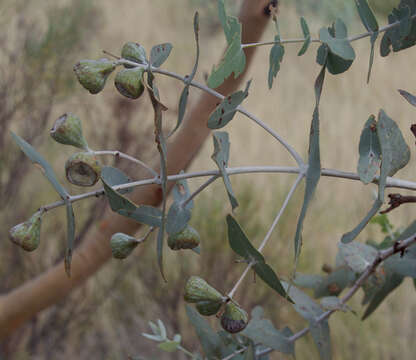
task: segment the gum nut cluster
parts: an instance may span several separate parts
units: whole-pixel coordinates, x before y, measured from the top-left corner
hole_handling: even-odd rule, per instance
[[[200,237],[198,232],[191,226],[187,225],[183,230],[179,232],[168,237],[168,245],[172,250],[191,249],[195,248],[195,247],[199,246],[200,242]]]
[[[121,51],[121,57],[127,60],[138,63],[139,64],[145,64],[147,63],[146,54],[144,47],[137,43],[133,42],[127,42],[127,43],[123,45],[123,47]],[[126,64],[124,65],[127,69],[135,66]]]
[[[12,228],[9,232],[9,236],[11,241],[19,246],[23,249],[27,251],[33,251],[38,247],[40,240],[41,219],[42,213],[37,211],[29,220],[23,223],[17,225]]]
[[[101,164],[98,160],[94,153],[90,152],[81,152],[73,154],[66,162],[65,165],[65,171],[67,180],[71,183],[75,185],[87,187],[96,184],[100,177],[101,171]]]
[[[85,150],[88,150],[88,145],[83,135],[82,131],[82,127],[81,120],[75,115],[71,113],[66,113],[57,119],[54,124],[50,132],[51,137],[57,142],[62,144],[69,145]]]
[[[115,69],[116,65],[113,61],[104,58],[99,60],[82,60],[77,63],[74,67],[74,71],[78,79],[82,86],[86,89],[92,94],[97,94],[104,88],[105,84],[107,78],[111,73]]]
[[[245,310],[230,301],[226,306],[225,310],[221,317],[221,324],[224,330],[230,333],[236,333],[241,331],[247,326],[248,320],[248,316]]]
[[[223,302],[223,295],[210,285],[203,279],[196,276],[192,276],[187,282],[185,286],[185,291],[184,298],[186,302],[191,303],[195,303],[197,311],[202,315],[207,316],[215,315],[219,310]]]
[[[112,237],[110,243],[112,254],[113,257],[117,259],[124,259],[136,248],[139,243],[137,239],[126,234],[122,233],[115,233]]]
[[[130,69],[123,69],[118,72],[115,78],[115,86],[120,93],[124,96],[131,99],[137,99],[142,95],[144,90],[144,86],[142,81],[144,70],[143,68],[132,68]]]

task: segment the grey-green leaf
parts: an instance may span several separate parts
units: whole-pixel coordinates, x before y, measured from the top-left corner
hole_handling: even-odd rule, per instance
[[[288,283],[283,281],[282,284],[284,288],[288,293],[290,297],[294,302],[293,306],[296,311],[304,318],[309,321],[315,321],[315,317],[316,318],[323,314],[323,311],[320,306],[316,303],[305,293],[293,285],[288,284]]]
[[[302,242],[302,234],[303,224],[309,204],[313,196],[320,178],[321,174],[320,147],[320,141],[319,134],[320,130],[319,119],[319,104],[325,77],[325,66],[323,66],[315,82],[315,91],[316,103],[311,124],[309,142],[309,152],[308,169],[306,175],[306,185],[303,204],[297,225],[295,237],[295,260],[297,260],[300,254]]]
[[[318,349],[321,360],[331,360],[332,356],[330,336],[330,332],[328,322],[329,321],[325,320],[320,322],[312,321],[309,322],[309,328],[313,339]]]
[[[367,1],[368,0],[355,0],[359,15],[363,24],[367,31],[372,32],[376,32],[379,30],[379,26],[376,18],[374,14]]]
[[[370,52],[369,65],[367,77],[367,83],[369,83],[371,75],[372,68],[374,60],[375,44],[377,38],[379,33],[377,32],[373,32],[370,38],[370,44],[371,48]]]
[[[191,217],[191,211],[187,207],[183,207],[179,202],[175,201],[172,204],[167,214],[166,223],[166,230],[169,235],[175,234],[183,230],[188,223]]]
[[[192,306],[186,305],[186,311],[187,315],[195,330],[199,339],[205,354],[209,359],[214,358],[221,357],[222,354],[221,349],[222,343],[221,339],[218,334],[213,331],[209,324]]]
[[[110,206],[113,211],[119,213],[120,215],[128,217],[134,219],[134,220],[151,226],[158,227],[161,225],[162,214],[160,210],[154,207],[149,206],[145,205],[138,206],[122,195],[112,189],[110,185],[107,185],[106,178],[102,176],[102,180],[104,187],[105,193],[109,201]]]
[[[236,199],[232,189],[230,180],[226,170],[227,165],[228,167],[229,151],[230,146],[228,133],[224,132],[213,132],[214,152],[211,157],[218,166],[222,176],[227,192],[233,210],[239,205]]]
[[[263,255],[256,250],[252,245],[238,223],[231,215],[227,215],[226,222],[227,220],[228,233],[228,237],[230,246],[234,252],[248,261],[263,262],[264,264],[264,259]]]
[[[238,91],[224,98],[222,101],[211,114],[208,120],[208,128],[213,129],[218,129],[223,127],[229,123],[233,118],[237,111],[237,107],[241,104],[248,95],[248,91],[252,80],[249,80],[244,91]]]
[[[108,166],[106,166],[102,168],[101,172],[101,176],[105,178],[108,185],[112,187],[117,185],[126,184],[132,182],[132,180],[125,174],[120,170],[117,168],[112,167]],[[124,189],[117,191],[122,194],[129,193],[132,191],[132,187],[127,189]]]
[[[358,242],[351,242],[347,244],[341,242],[338,246],[339,246],[339,253],[341,257],[345,262],[350,269],[359,274],[365,271],[367,267],[371,265],[374,261],[378,255],[378,251],[374,248],[365,244]]]
[[[378,199],[377,198],[372,207],[368,213],[364,218],[353,230],[349,232],[344,234],[341,239],[342,244],[343,243],[348,243],[354,240],[360,233],[368,223],[377,213],[380,209],[383,203],[381,200]]]
[[[365,124],[365,125],[361,134],[359,146],[359,154],[360,154],[357,171],[361,181],[365,184],[371,183],[374,179],[378,170],[380,169],[381,163],[381,149],[377,134],[375,115],[371,115]]]
[[[252,266],[257,275],[269,286],[273,289],[280,295],[286,299],[290,302],[293,302],[288,296],[279,279],[276,274],[270,266],[264,262],[258,262]]]
[[[197,11],[194,16],[194,32],[196,44],[196,58],[194,66],[192,71],[190,75],[186,77],[185,84],[186,84],[181,94],[179,102],[178,111],[178,118],[177,123],[174,129],[169,133],[168,137],[172,136],[180,126],[183,120],[186,110],[187,102],[189,95],[189,91],[190,85],[189,85],[192,81],[196,73],[199,61],[200,48],[199,47],[199,15]]]
[[[276,329],[270,320],[260,318],[263,316],[255,316],[252,313],[252,317],[246,328],[240,333],[249,338],[255,343],[259,343],[269,347],[282,353],[294,355],[294,343],[289,341],[289,340],[285,333]]]
[[[62,199],[66,199],[69,195],[65,188],[59,183],[54,172],[52,168],[46,160],[28,143],[15,133],[11,132],[12,138],[20,148],[33,163],[38,164],[41,168],[42,172],[52,185],[61,197]]]
[[[191,195],[189,187],[186,179],[180,179],[182,180],[178,180],[172,190],[173,197],[175,201],[181,203],[188,199]],[[192,200],[187,203],[186,208],[190,210],[192,210],[192,209],[194,205],[193,200]],[[180,174],[183,174],[183,171],[181,171]]]
[[[416,107],[416,96],[415,96],[404,90],[400,90],[400,89],[398,90],[401,95],[412,105]]]
[[[162,343],[158,344],[158,348],[164,351],[169,352],[173,352],[177,350],[179,345],[177,342],[168,340]]]
[[[369,316],[374,312],[386,297],[402,283],[403,279],[401,275],[396,274],[387,274],[385,282],[381,289],[373,296],[362,318],[363,321],[365,319]]]
[[[173,47],[172,44],[168,43],[163,43],[152,47],[150,55],[150,65],[154,67],[160,67],[166,60],[170,54],[171,51]]]
[[[216,88],[222,84],[226,78],[228,78],[233,72],[235,80],[244,70],[246,65],[246,58],[243,50],[241,46],[241,34],[235,34],[235,35],[232,41],[229,45],[222,60],[218,66],[213,68],[207,82],[210,88]]]
[[[278,36],[275,36],[274,41],[276,42],[270,50],[269,61],[268,83],[269,89],[271,89],[273,84],[273,81],[280,69],[280,63],[282,62],[285,52],[284,46],[277,42],[280,42],[280,36],[276,35]]]
[[[322,28],[319,33],[319,37],[322,42],[328,45],[331,52],[336,55],[345,60],[350,61],[355,59],[355,52],[350,43],[346,37],[346,28],[344,23],[339,19],[337,19],[335,25],[335,37],[332,36],[327,28]]]
[[[379,183],[379,198],[382,202],[384,199],[384,193],[387,177],[393,175],[402,168],[406,166],[410,159],[410,150],[404,139],[402,134],[396,123],[382,110],[380,110],[377,125],[377,132],[381,148],[382,159]]]
[[[305,54],[308,49],[310,45],[311,41],[310,31],[306,21],[304,18],[305,17],[301,17],[300,21],[303,33],[305,40],[302,47],[299,52],[297,56],[301,56]]]

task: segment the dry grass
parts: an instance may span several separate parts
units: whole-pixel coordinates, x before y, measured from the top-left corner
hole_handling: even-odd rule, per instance
[[[92,297],[107,300],[92,310],[87,325],[78,324],[68,336],[68,344],[61,350],[66,358],[98,358],[104,353],[106,359],[125,359],[127,354],[154,354],[149,358],[162,358],[157,350],[140,336],[148,320],[164,319],[169,328],[185,332],[187,345],[193,343],[183,311],[183,303],[165,295],[171,292],[180,298],[180,290],[162,284],[157,273],[152,246],[148,247],[124,266],[113,260],[93,279],[88,282],[86,293]],[[340,76],[327,75],[321,105],[322,163],[324,167],[355,171],[358,158],[358,142],[362,127],[368,116],[382,108],[400,125],[408,144],[415,142],[408,130],[413,120],[413,109],[399,97],[396,89],[403,88],[412,92],[416,78],[412,60],[416,58],[416,49],[411,49],[384,59],[376,56],[371,84],[365,84],[369,52],[368,40],[353,44],[358,57],[350,71]],[[194,7],[186,0],[163,0],[143,1],[101,2],[106,25],[94,38],[94,42],[83,58],[99,58],[101,49],[117,53],[125,41],[138,41],[149,50],[153,44],[170,41],[175,47],[165,68],[183,74],[189,73],[194,61],[192,22]],[[260,48],[249,76],[253,79],[250,95],[243,106],[274,128],[305,157],[310,123],[314,104],[313,82],[320,68],[315,63],[315,45],[305,57],[297,58],[297,46],[287,46],[285,59],[272,91],[267,90],[268,47]],[[335,359],[414,359],[415,307],[414,288],[408,280],[396,293],[386,301],[374,315],[363,323],[351,314],[336,314],[330,321]],[[322,179],[304,226],[304,244],[300,267],[302,271],[319,272],[321,265],[334,259],[341,235],[356,225],[369,209],[375,187],[344,180]],[[183,255],[169,254],[167,261],[172,273],[171,284],[181,285],[184,280],[179,277],[195,273],[205,273],[208,280],[226,292],[239,276],[241,266],[236,266],[230,271],[229,262],[234,259],[225,243],[224,214],[229,211],[223,187],[219,183],[198,199],[193,222],[204,235],[217,237],[220,241],[203,246],[220,252],[214,259],[207,255],[207,260],[185,259]],[[294,178],[288,175],[270,175],[232,178],[238,198],[246,198],[237,214],[255,243],[259,242],[283,200],[284,195]],[[244,117],[238,116],[227,129],[231,139],[231,165],[295,165],[279,144]],[[269,261],[280,273],[290,275],[294,232],[303,192],[299,190],[266,250]],[[259,284],[253,285],[246,281],[244,289],[237,293],[238,300],[249,308],[259,299],[278,328],[288,325],[295,331],[304,325],[288,306],[279,302],[273,292]],[[101,96],[85,96],[77,98],[64,108],[55,108],[56,115],[75,107],[94,109],[94,113],[80,114],[91,119],[92,125],[87,131],[92,139],[102,116],[106,117],[110,98],[119,96],[110,85]],[[203,10],[201,16],[201,62],[198,79],[203,82],[203,71],[208,72],[223,51],[224,41],[221,33],[213,34]],[[169,79],[160,79],[161,97],[170,108],[166,122],[173,124],[176,119],[176,106],[182,85]],[[282,37],[297,37],[300,33],[297,17],[291,8],[282,6]],[[148,102],[140,99],[140,111],[130,127],[136,131],[153,120]],[[396,210],[391,217],[393,224],[404,227],[415,218],[410,204]],[[212,144],[209,140],[190,170],[214,168],[211,158]],[[297,349],[299,359],[317,358],[310,338],[298,342]],[[412,180],[415,168],[413,162],[397,176]],[[380,239],[380,235],[373,227],[361,234],[359,240],[363,241],[370,237]],[[125,271],[115,291],[106,290],[112,279]],[[315,31],[322,25],[320,19],[310,19],[310,25]],[[357,311],[361,309],[358,297],[350,305]],[[354,33],[363,31],[360,25],[353,24]],[[271,28],[264,37],[269,40],[273,35]],[[157,296],[158,302],[149,302],[149,296]],[[135,154],[148,160],[149,154]],[[281,359],[280,355],[274,354],[271,359]],[[197,180],[190,185],[197,187]],[[162,302],[165,296],[170,302]]]

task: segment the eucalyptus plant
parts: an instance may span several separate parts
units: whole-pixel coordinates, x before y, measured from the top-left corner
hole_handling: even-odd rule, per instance
[[[364,33],[350,36],[344,22],[339,18],[333,23],[320,29],[318,37],[314,38],[304,17],[300,18],[301,38],[284,40],[278,25],[276,0],[272,1],[266,10],[274,20],[275,36],[271,41],[247,44],[242,43],[241,25],[237,18],[227,14],[224,0],[218,0],[218,14],[227,40],[227,49],[220,63],[214,66],[205,85],[194,80],[198,66],[200,49],[198,12],[194,17],[193,25],[196,47],[195,64],[190,74],[183,76],[161,68],[174,48],[170,43],[156,44],[148,52],[138,43],[128,42],[122,47],[121,55],[97,60],[80,60],[73,69],[81,85],[92,94],[97,94],[110,84],[110,76],[115,71],[114,83],[117,90],[128,99],[137,99],[146,92],[153,106],[155,142],[160,156],[160,172],[134,157],[117,151],[92,150],[83,136],[81,122],[75,115],[68,113],[60,117],[52,127],[51,136],[57,142],[81,148],[82,152],[75,153],[66,161],[65,170],[68,181],[78,186],[91,186],[100,180],[104,188],[73,196],[59,181],[50,165],[33,147],[16,134],[12,135],[17,144],[30,159],[39,166],[60,197],[59,201],[43,206],[27,221],[10,229],[10,239],[27,251],[35,250],[39,242],[41,217],[58,207],[65,206],[67,211],[68,230],[65,266],[69,277],[75,232],[75,222],[72,203],[95,196],[105,196],[114,212],[148,226],[148,232],[141,240],[122,233],[113,234],[110,242],[114,258],[125,259],[156,230],[156,255],[161,275],[164,279],[163,254],[165,239],[172,250],[191,250],[203,256],[204,239],[190,225],[195,198],[218,178],[222,178],[230,205],[230,213],[226,217],[229,246],[247,267],[225,295],[196,274],[191,274],[183,292],[185,301],[195,305],[196,309],[188,304],[186,311],[200,341],[203,353],[189,351],[182,346],[180,333],[169,339],[163,322],[149,323],[153,334],[142,334],[147,338],[159,343],[157,347],[164,351],[181,351],[193,359],[268,359],[268,354],[274,351],[295,355],[295,341],[310,332],[322,359],[331,359],[331,345],[328,318],[337,311],[351,311],[346,303],[361,288],[364,292],[364,319],[374,312],[386,297],[401,284],[405,277],[416,278],[416,220],[400,233],[390,233],[381,243],[362,243],[355,240],[369,222],[377,222],[385,229],[390,226],[386,217],[376,216],[385,202],[386,187],[416,190],[416,182],[392,177],[410,162],[410,150],[398,125],[383,109],[363,120],[363,128],[358,148],[357,174],[322,168],[320,149],[320,101],[327,74],[337,75],[348,71],[356,57],[352,42],[369,39],[371,46],[366,81],[370,81],[377,41],[380,36],[380,55],[384,57],[416,45],[416,0],[401,0],[388,17],[388,25],[380,27],[374,14],[366,0],[355,0],[356,9],[365,29]],[[316,61],[321,68],[314,84],[315,105],[310,126],[308,157],[306,161],[279,133],[243,107],[244,100],[248,97],[252,80],[248,81],[244,89],[224,96],[214,90],[230,76],[238,77],[246,67],[244,48],[266,46],[270,49],[267,87],[271,90],[282,65],[286,47],[299,44],[299,57],[318,44]],[[302,253],[303,224],[309,207],[322,175],[378,185],[378,194],[368,213],[354,229],[346,229],[340,240],[334,268],[325,276],[299,273],[295,270]],[[189,93],[194,88],[207,92],[220,100],[207,121],[207,127],[214,130],[212,159],[216,166],[212,171],[167,175],[167,151],[166,140],[180,128],[187,106]],[[232,175],[257,173],[291,173],[297,176],[273,222],[259,247],[254,247],[232,213],[240,205],[229,180]],[[224,130],[238,111],[262,128],[289,153],[296,163],[295,167],[271,166],[231,167],[229,163],[230,135]],[[289,303],[307,321],[304,329],[294,333],[289,327],[278,330],[269,319],[264,319],[262,308],[244,309],[238,304],[235,294],[241,283],[251,270],[279,296]],[[275,272],[263,252],[296,190],[304,180],[305,184],[303,204],[299,215],[294,240],[293,276],[285,280]],[[163,104],[157,84],[158,76],[169,76],[185,84],[179,98],[177,125],[168,135],[163,130],[163,112],[168,108]],[[104,155],[118,156],[146,169],[150,177],[133,181],[119,169],[102,165],[98,158]],[[132,202],[127,195],[132,188],[151,184],[159,186],[164,200],[160,208]],[[218,316],[223,330],[216,332],[202,316]],[[197,177],[209,178],[192,193],[187,181]],[[175,182],[172,205],[167,206],[168,181]],[[391,195],[389,211],[407,201]],[[406,91],[399,91],[411,105],[416,106],[416,97]],[[317,302],[300,289],[312,289]]]

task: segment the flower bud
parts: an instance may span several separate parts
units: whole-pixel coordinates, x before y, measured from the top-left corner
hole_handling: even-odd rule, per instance
[[[99,180],[101,172],[101,165],[94,154],[91,152],[81,152],[72,155],[66,162],[65,167],[66,177],[69,182],[76,185],[81,186],[92,186]]]
[[[27,251],[31,251],[35,250],[38,246],[40,241],[40,237],[41,219],[42,213],[38,211],[27,221],[23,223],[17,225],[12,228],[9,232],[9,236],[11,241],[18,245]]]
[[[223,297],[217,290],[208,284],[205,280],[201,278],[196,276],[190,277],[185,286],[185,290],[184,299],[186,302],[193,303],[197,303],[201,301],[222,302]]]
[[[59,143],[74,146],[85,150],[89,149],[87,143],[83,136],[82,131],[82,127],[80,119],[72,113],[66,113],[57,119],[54,124],[50,132],[52,138]]]
[[[144,87],[142,82],[142,78],[144,69],[140,68],[135,68],[131,69],[123,69],[118,72],[115,78],[115,85],[118,90],[122,95],[132,99],[136,99],[140,97],[144,91]]]
[[[221,324],[224,330],[230,333],[236,333],[242,331],[247,325],[248,321],[248,317],[247,313],[243,309],[231,302],[229,302],[226,306],[225,310],[221,318]]]
[[[74,66],[74,70],[78,79],[82,86],[86,89],[92,94],[96,94],[100,92],[105,86],[105,82],[108,76],[115,68],[115,63],[109,60],[104,58],[97,61],[95,60],[82,60]]]
[[[113,257],[117,259],[123,259],[127,257],[136,247],[140,242],[135,238],[130,236],[123,233],[117,233],[112,236],[110,243]]]
[[[123,47],[121,53],[121,57],[127,60],[128,60],[141,64],[145,64],[147,63],[146,54],[144,47],[137,43],[133,42],[127,42]],[[127,65],[123,65],[127,68],[130,68],[134,66]]]
[[[168,237],[168,245],[172,250],[189,249],[195,248],[199,245],[200,241],[200,237],[198,233],[195,229],[188,225],[183,229],[183,230],[179,232]]]
[[[204,301],[200,301],[196,303],[196,308],[198,312],[202,315],[207,316],[211,316],[216,314],[220,309],[223,302],[222,301],[214,301],[206,300]]]

